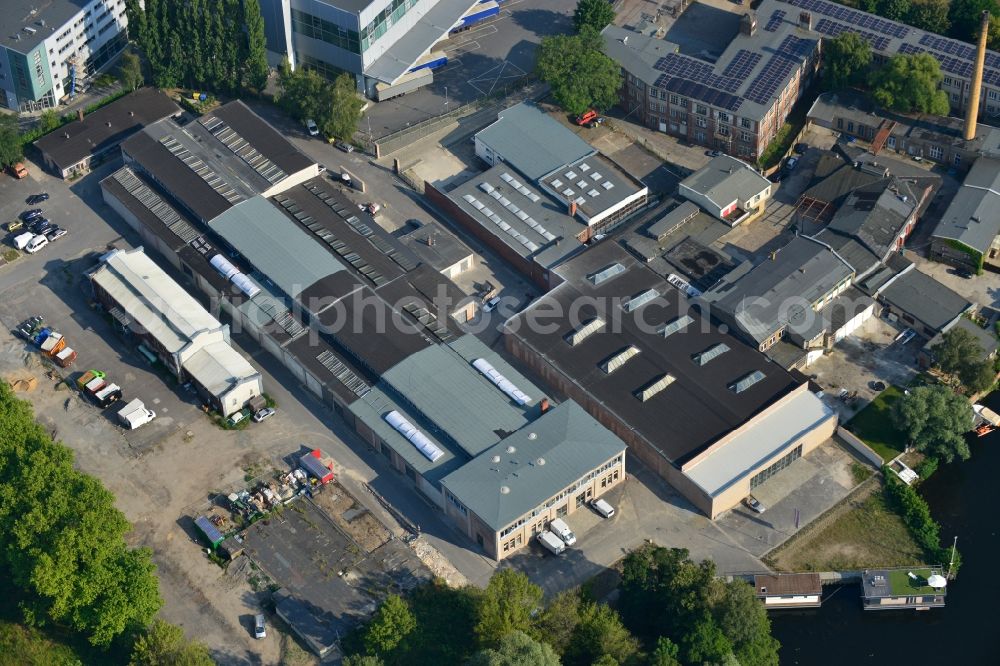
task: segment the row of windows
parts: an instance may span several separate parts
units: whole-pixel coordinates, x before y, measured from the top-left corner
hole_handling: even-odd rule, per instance
[[[319,75],[331,82],[346,71],[331,64],[308,55],[298,54],[299,61],[305,69],[310,69],[316,71]]]
[[[750,488],[753,489],[760,485],[773,476],[782,470],[786,468],[793,462],[802,456],[802,445],[800,444],[780,459],[768,467],[752,477],[750,483]]]
[[[366,50],[382,36],[413,7],[417,5],[420,0],[393,0],[391,4],[376,16],[361,32],[361,39],[362,49]]]
[[[361,43],[358,33],[302,11],[291,9],[292,27],[293,31],[304,36],[325,42],[356,54],[361,54]]]

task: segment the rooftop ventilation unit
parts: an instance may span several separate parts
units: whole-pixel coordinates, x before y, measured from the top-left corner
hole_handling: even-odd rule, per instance
[[[595,317],[579,328],[566,335],[565,339],[568,344],[574,347],[578,345],[591,335],[603,329],[606,324],[604,320],[599,317]]]
[[[623,304],[623,309],[627,312],[634,312],[641,307],[659,296],[659,292],[655,289],[649,289],[634,296]]]
[[[765,379],[765,375],[761,370],[756,370],[751,373],[734,382],[727,387],[735,393],[739,394],[746,391],[757,383]]]
[[[228,280],[240,272],[239,270],[221,254],[217,254],[210,259],[210,264],[221,274]]]
[[[480,358],[474,360],[472,365],[503,392],[507,395],[519,405],[522,406],[530,402],[530,397],[521,391],[503,375],[498,371],[485,359]]]
[[[614,263],[592,274],[587,276],[587,279],[597,286],[625,272],[625,267],[619,263]]]
[[[693,318],[688,315],[683,315],[663,325],[658,331],[659,334],[666,338],[675,333],[683,330],[693,322]]]
[[[646,402],[666,388],[675,381],[675,377],[669,374],[665,374],[642,388],[635,392],[635,396],[642,402]]]
[[[725,343],[719,343],[709,348],[702,352],[693,355],[692,359],[698,366],[704,366],[712,360],[722,355],[730,349]]]
[[[432,462],[435,462],[445,454],[435,445],[419,430],[414,426],[396,410],[392,410],[383,417],[386,421],[421,452],[424,456]]]
[[[633,345],[631,345],[613,355],[601,363],[600,367],[606,374],[610,374],[622,366],[632,358],[640,353],[640,349]]]

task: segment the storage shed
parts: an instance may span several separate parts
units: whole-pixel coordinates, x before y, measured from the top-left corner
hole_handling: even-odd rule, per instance
[[[301,467],[324,484],[331,482],[334,477],[332,469],[332,462],[328,468],[322,461],[323,455],[319,449],[315,449],[301,457],[300,462]]]
[[[210,544],[213,549],[223,542],[225,537],[207,517],[203,516],[198,516],[194,522],[196,526]]]

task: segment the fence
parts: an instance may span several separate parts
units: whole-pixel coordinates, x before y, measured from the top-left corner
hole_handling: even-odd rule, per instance
[[[881,468],[886,462],[872,449],[860,439],[842,426],[838,426],[837,433],[842,439],[846,443],[864,458],[870,462],[878,468]]]
[[[388,156],[421,139],[475,114],[498,110],[529,98],[539,98],[547,91],[547,87],[538,83],[532,84],[533,77],[529,75],[512,82],[496,92],[473,101],[443,114],[428,119],[411,126],[386,135],[377,139],[368,139],[366,150],[377,158]]]

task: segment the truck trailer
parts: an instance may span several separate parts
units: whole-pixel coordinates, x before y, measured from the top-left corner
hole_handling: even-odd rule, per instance
[[[138,399],[134,399],[122,407],[118,414],[118,418],[127,429],[134,430],[152,421],[156,416],[155,412],[146,408],[142,400]]]
[[[67,346],[57,353],[54,357],[55,362],[61,367],[66,368],[71,366],[75,361],[77,357],[77,352],[73,349]]]

